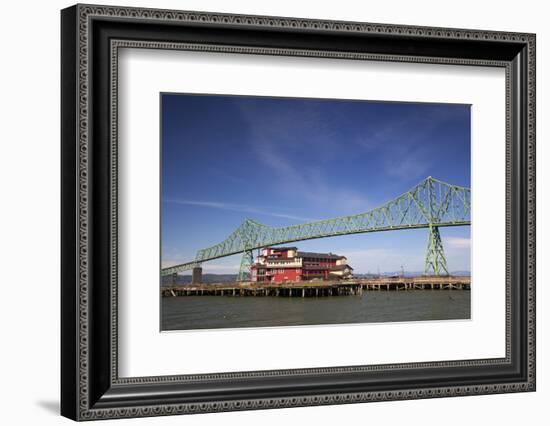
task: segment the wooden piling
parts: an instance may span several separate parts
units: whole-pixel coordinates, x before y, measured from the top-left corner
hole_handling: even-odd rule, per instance
[[[438,277],[423,276],[419,277],[384,277],[369,279],[360,279],[345,281],[294,282],[276,283],[233,283],[197,284],[163,287],[161,289],[161,296],[166,297],[193,296],[247,296],[266,297],[270,296],[303,297],[321,297],[334,296],[361,295],[364,291],[375,291],[428,290],[470,290],[471,284],[469,277]]]

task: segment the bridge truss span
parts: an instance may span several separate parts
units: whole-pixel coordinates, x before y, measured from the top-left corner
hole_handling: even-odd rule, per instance
[[[198,250],[195,259],[189,262],[162,269],[162,275],[169,275],[192,269],[207,261],[240,253],[249,260],[252,250],[277,245],[312,239],[354,234],[420,228],[428,228],[428,246],[425,267],[425,274],[445,275],[449,273],[439,232],[439,227],[470,225],[471,196],[469,188],[449,184],[429,176],[410,190],[376,208],[359,214],[315,221],[307,223],[281,227],[272,227],[247,219],[223,241],[210,247]],[[246,279],[246,271],[240,270],[239,279]],[[240,262],[243,266],[249,262]]]

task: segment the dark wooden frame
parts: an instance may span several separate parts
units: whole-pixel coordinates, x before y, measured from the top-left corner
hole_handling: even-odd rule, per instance
[[[81,5],[63,9],[61,16],[62,47],[62,177],[61,390],[61,414],[79,420],[328,404],[510,392],[535,390],[535,35],[528,34],[252,16]],[[171,49],[216,50],[258,54],[311,56],[361,60],[377,60],[495,66],[506,68],[507,79],[507,227],[506,231],[507,337],[505,358],[370,366],[329,366],[319,369],[283,370],[186,376],[119,378],[117,371],[117,289],[116,285],[117,233],[116,211],[117,189],[116,158],[116,49],[126,46]]]

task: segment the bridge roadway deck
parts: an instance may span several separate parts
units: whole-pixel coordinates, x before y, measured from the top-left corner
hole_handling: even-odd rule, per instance
[[[161,287],[161,293],[163,297],[190,296],[274,296],[299,297],[310,297],[352,295],[359,295],[366,291],[436,290],[470,290],[471,282],[470,277],[460,276],[420,276],[418,277],[387,277],[338,281],[316,281],[273,283],[244,282],[192,284],[168,286]]]

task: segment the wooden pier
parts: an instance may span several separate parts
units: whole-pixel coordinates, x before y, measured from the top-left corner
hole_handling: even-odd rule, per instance
[[[223,296],[246,297],[255,296],[264,297],[268,296],[287,297],[319,297],[353,295],[361,295],[365,291],[398,291],[421,290],[470,290],[471,281],[470,277],[446,276],[422,276],[418,277],[386,277],[367,279],[360,279],[341,281],[319,281],[272,283],[260,283],[254,282],[193,284],[161,287],[161,294],[165,297],[192,296]]]

